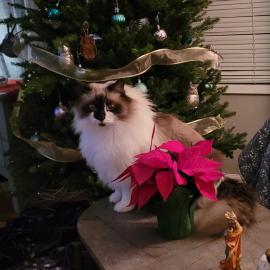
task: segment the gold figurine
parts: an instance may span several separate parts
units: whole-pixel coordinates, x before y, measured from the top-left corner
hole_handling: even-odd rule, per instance
[[[231,212],[227,212],[226,211],[225,216],[228,222],[228,227],[225,234],[226,251],[225,249],[226,258],[220,262],[220,266],[219,264],[220,269],[225,270],[241,270],[240,264],[241,252],[241,240],[243,229],[242,227],[237,220],[237,217],[233,211]]]

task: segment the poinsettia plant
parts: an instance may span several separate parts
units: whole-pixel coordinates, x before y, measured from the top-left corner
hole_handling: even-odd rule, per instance
[[[122,181],[130,177],[131,177],[132,192],[130,205],[136,205],[140,208],[146,204],[155,194],[159,193],[165,202],[169,197],[176,186],[187,186],[192,180],[194,185],[201,194],[211,200],[216,200],[216,190],[214,184],[217,181],[224,175],[220,170],[222,163],[212,160],[206,157],[212,152],[212,146],[213,142],[210,140],[203,140],[190,147],[188,147],[179,141],[169,141],[151,151],[137,155],[135,162],[126,169],[116,180]]]

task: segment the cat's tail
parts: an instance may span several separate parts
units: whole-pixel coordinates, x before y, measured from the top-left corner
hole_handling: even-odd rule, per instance
[[[256,200],[254,191],[249,187],[245,184],[231,179],[229,179],[222,182],[219,186],[217,192],[218,201],[214,202],[209,201],[201,197],[198,201],[198,208],[195,213],[195,230],[199,235],[208,236],[212,236],[219,235],[223,234],[228,226],[224,215],[226,211],[234,211],[240,224],[247,226],[251,225],[255,220],[255,212]]]

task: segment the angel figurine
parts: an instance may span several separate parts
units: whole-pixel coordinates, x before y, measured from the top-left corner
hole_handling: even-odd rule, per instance
[[[225,270],[241,270],[240,264],[241,252],[241,240],[243,229],[242,227],[237,220],[237,218],[234,212],[233,211],[231,212],[227,212],[226,211],[225,216],[228,222],[228,227],[225,234],[226,251],[225,249],[226,258],[220,262],[220,266],[219,264],[220,269]]]

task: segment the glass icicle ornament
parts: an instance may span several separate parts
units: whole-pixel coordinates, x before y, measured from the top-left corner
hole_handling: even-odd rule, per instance
[[[116,0],[115,3],[115,7],[114,11],[115,13],[112,17],[112,22],[116,24],[120,24],[125,23],[126,19],[124,14],[120,13],[120,10],[118,4],[118,0]]]
[[[58,53],[60,57],[60,61],[59,59],[60,64],[65,64],[69,65],[74,63],[74,59],[72,54],[71,51],[70,47],[65,44],[61,45],[58,49]]]
[[[161,29],[159,22],[159,11],[156,17],[157,26],[157,30],[154,34],[155,37],[157,41],[161,42],[165,40],[167,38],[167,34],[165,30],[163,29]]]
[[[190,87],[189,87],[186,100],[187,100],[187,104],[192,108],[197,108],[199,104],[200,100],[199,101],[199,96],[197,87],[190,82]]]

